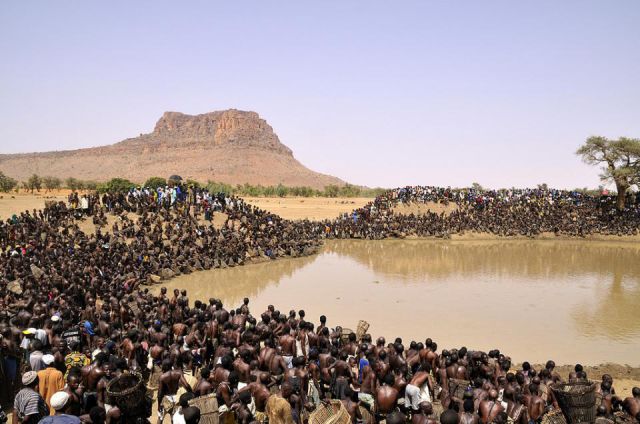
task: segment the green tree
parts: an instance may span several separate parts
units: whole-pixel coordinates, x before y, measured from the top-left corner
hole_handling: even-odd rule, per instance
[[[160,187],[164,187],[167,185],[167,181],[165,178],[159,177],[151,177],[145,181],[144,186],[145,187],[151,188],[155,190]]]
[[[35,190],[39,192],[42,186],[42,179],[36,174],[34,174],[28,179],[27,184],[27,188],[33,193],[34,189]]]
[[[189,179],[186,180],[186,185],[190,187],[191,186],[195,187],[196,188],[200,188],[204,186],[199,182],[195,180]]]
[[[359,197],[361,194],[361,188],[347,183],[343,186],[339,188],[339,190],[338,195],[342,197]]]
[[[80,182],[75,178],[71,177],[68,177],[70,178],[65,179],[64,186],[69,189],[73,191],[77,190]]]
[[[51,176],[46,176],[42,177],[42,183],[44,186],[47,192],[56,189],[60,189],[62,183],[60,178]]]
[[[224,193],[228,195],[234,194],[235,190],[230,184],[222,183],[220,182],[208,181],[207,186],[206,186],[209,192],[215,194],[220,193]]]
[[[336,185],[327,185],[329,186],[325,186],[324,193],[325,197],[338,197],[338,195],[340,191],[340,187]]]
[[[103,192],[128,192],[131,188],[136,187],[134,183],[126,179],[120,178],[114,178],[109,181],[100,185],[98,188],[98,191]]]
[[[275,192],[278,197],[286,197],[289,191],[289,190],[287,187],[280,183],[275,189]]]
[[[18,182],[14,179],[5,175],[4,173],[0,172],[0,191],[4,192],[8,192],[15,188],[18,184]]]
[[[600,176],[603,181],[613,182],[615,184],[617,193],[617,200],[616,205],[618,210],[624,210],[626,192],[632,185],[640,183],[640,139],[634,139],[623,137],[616,140],[610,140],[604,137],[596,136],[588,138],[585,143],[576,152],[582,159],[586,163],[592,165],[602,165],[603,172]]]

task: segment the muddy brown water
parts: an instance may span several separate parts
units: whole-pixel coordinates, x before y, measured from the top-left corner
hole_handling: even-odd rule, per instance
[[[354,330],[359,319],[369,321],[372,336],[401,337],[405,343],[430,337],[442,348],[466,346],[471,349],[499,349],[518,361],[526,360],[537,363],[552,359],[559,363],[575,363],[594,364],[610,362],[640,366],[640,244],[623,242],[547,241],[459,241],[386,240],[382,241],[328,241],[320,254],[311,257],[281,260],[221,270],[204,271],[178,277],[166,283],[166,287],[187,289],[190,300],[214,297],[222,299],[226,307],[238,307],[244,297],[250,297],[250,309],[257,317],[270,303],[283,312],[304,309],[315,324],[321,314],[327,315],[329,326],[341,325]]]

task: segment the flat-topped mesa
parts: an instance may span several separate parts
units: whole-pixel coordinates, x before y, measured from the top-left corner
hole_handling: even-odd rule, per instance
[[[156,124],[153,132],[149,136],[167,143],[183,144],[188,143],[193,143],[217,146],[233,145],[239,147],[257,147],[288,155],[292,155],[291,149],[282,144],[270,125],[255,112],[230,109],[223,111],[218,111],[196,115],[189,115],[178,112],[165,112]]]
[[[255,112],[231,109],[195,115],[189,115],[177,112],[166,112],[157,122],[153,131],[109,145],[75,150],[24,154],[0,154],[0,170],[6,174],[21,181],[27,181],[32,174],[52,176],[63,178],[74,177],[82,180],[105,181],[115,177],[127,178],[137,183],[142,183],[151,176],[163,176],[175,174],[200,182],[217,181],[232,184],[307,186],[322,190],[327,185],[344,185],[344,181],[335,177],[314,172],[297,161],[289,148],[282,144],[270,125]]]

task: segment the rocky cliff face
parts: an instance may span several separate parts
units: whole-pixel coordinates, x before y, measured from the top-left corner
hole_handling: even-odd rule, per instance
[[[181,144],[190,143],[214,146],[222,146],[226,145],[261,148],[288,155],[292,155],[291,149],[282,144],[270,125],[256,113],[231,109],[224,111],[220,111],[197,115],[188,115],[178,112],[165,112],[156,124],[153,133],[149,134],[149,137],[170,143]]]
[[[32,174],[57,176],[62,178],[73,177],[87,180],[104,181],[114,177],[123,177],[142,184],[148,177],[176,174],[203,182],[210,180],[236,184],[248,183],[252,184],[275,185],[280,183],[291,186],[309,186],[320,189],[329,184],[344,185],[343,181],[338,178],[314,172],[305,167],[293,157],[292,151],[280,141],[270,125],[255,112],[231,109],[196,115],[188,115],[178,112],[165,112],[157,122],[153,132],[124,140],[113,145],[69,151],[0,155],[0,171],[14,178],[24,181]]]

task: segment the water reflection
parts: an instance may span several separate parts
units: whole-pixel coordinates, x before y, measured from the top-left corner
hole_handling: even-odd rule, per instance
[[[163,285],[171,289],[176,288],[188,290],[190,299],[205,301],[212,297],[222,299],[225,305],[239,305],[245,297],[252,299],[259,295],[264,289],[270,286],[278,286],[282,280],[290,277],[298,270],[314,262],[319,256],[308,256],[299,258],[271,261],[255,264],[230,268],[208,270],[180,276]],[[154,288],[159,291],[158,285]]]
[[[624,339],[640,335],[640,285],[637,281],[625,283],[623,273],[619,271],[614,271],[611,283],[607,286],[594,286],[592,289],[597,302],[595,306],[585,302],[576,306],[572,312],[572,316],[579,331],[587,336],[600,336],[615,340]]]
[[[552,358],[561,363],[596,363],[608,361],[638,365],[635,353],[640,343],[640,244],[564,241],[448,241],[386,240],[382,241],[329,241],[320,255],[222,270],[205,271],[173,279],[167,286],[187,289],[191,299],[221,298],[227,305],[238,306],[244,297],[250,297],[252,310],[257,314],[272,303],[282,311],[304,308],[312,320],[323,314],[329,317],[330,325],[340,324],[352,328],[359,319],[370,321],[372,334],[419,340],[432,336],[443,347],[466,346],[481,349],[501,348],[516,359],[540,362]]]
[[[636,263],[640,257],[640,244],[623,242],[618,243],[571,241],[522,240],[504,241],[442,241],[420,240],[393,240],[375,241],[346,240],[328,242],[325,247],[325,251],[348,257],[371,268],[377,273],[409,281],[432,278],[439,279],[456,278],[462,276],[477,276],[485,274],[524,277],[535,279],[575,277],[586,274],[596,274],[602,276],[608,276],[616,273],[622,278],[640,279],[640,267]]]

